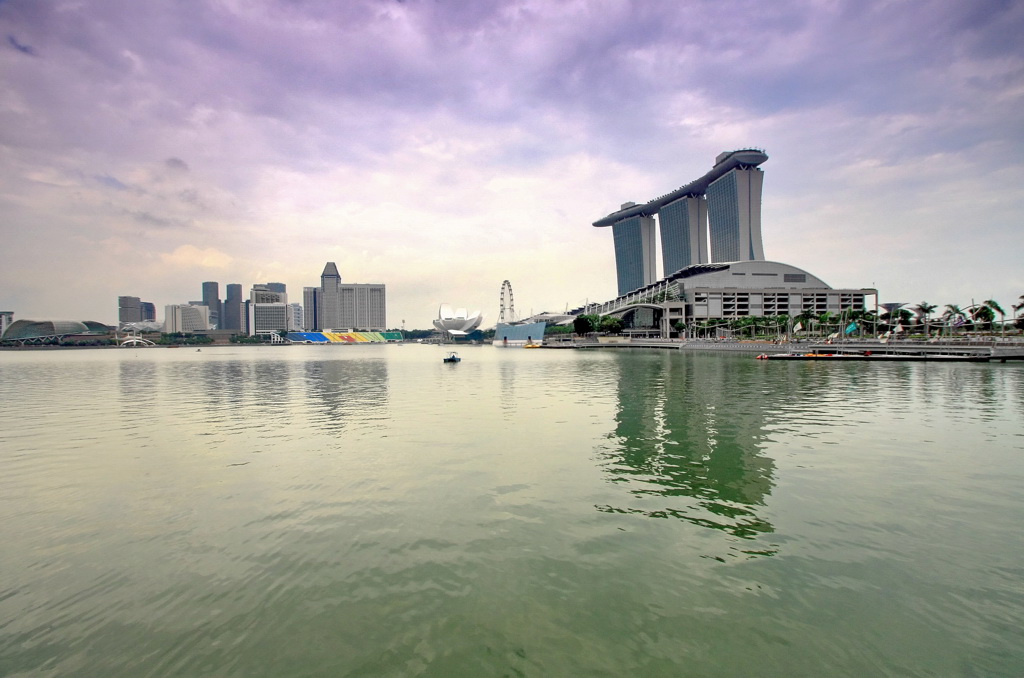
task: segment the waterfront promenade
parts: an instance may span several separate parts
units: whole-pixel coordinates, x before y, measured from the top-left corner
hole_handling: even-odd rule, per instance
[[[847,340],[833,342],[811,341],[786,342],[742,340],[672,339],[633,339],[626,337],[600,337],[577,340],[546,343],[544,348],[577,348],[582,349],[607,348],[657,349],[738,353],[772,354],[829,350],[854,352],[861,351],[895,354],[915,354],[968,353],[988,356],[992,361],[1024,360],[1024,338],[972,338],[923,341],[915,340],[882,341],[877,339]]]

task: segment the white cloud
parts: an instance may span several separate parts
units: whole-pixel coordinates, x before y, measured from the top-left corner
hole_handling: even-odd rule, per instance
[[[1011,254],[1024,244],[1018,224],[1024,198],[1019,110],[1024,81],[1021,8],[993,3],[944,3],[924,17],[912,3],[708,3],[695,9],[655,3],[346,3],[327,5],[195,2],[186,13],[174,2],[84,4],[69,2],[0,4],[0,28],[31,50],[0,50],[0,199],[6,263],[0,273],[0,304],[22,314],[110,319],[117,294],[135,294],[161,305],[198,298],[200,282],[286,282],[294,300],[332,259],[350,282],[386,282],[392,323],[426,328],[442,300],[496,315],[499,284],[510,278],[523,308],[554,310],[615,294],[611,234],[589,224],[628,200],[648,200],[703,174],[719,151],[751,145],[767,149],[763,234],[768,255],[804,267],[836,285],[880,285],[885,296],[949,299],[974,293],[1009,301],[1024,291],[1020,267]]]

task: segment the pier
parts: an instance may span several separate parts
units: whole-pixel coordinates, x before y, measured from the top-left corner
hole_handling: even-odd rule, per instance
[[[986,359],[991,362],[1004,362],[1014,360],[1024,360],[1024,338],[1014,338],[922,340],[902,340],[885,342],[880,340],[854,340],[831,342],[789,342],[682,339],[633,339],[625,337],[599,337],[546,343],[543,348],[570,348],[587,349],[600,348],[690,350],[735,353],[774,354],[801,352],[870,353],[911,359],[936,355],[955,355],[975,359]]]

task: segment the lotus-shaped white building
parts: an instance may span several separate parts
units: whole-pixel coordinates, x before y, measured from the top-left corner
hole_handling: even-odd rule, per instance
[[[433,323],[436,329],[454,336],[463,336],[473,331],[479,327],[484,318],[478,310],[469,315],[465,308],[454,309],[448,304],[441,304],[439,311],[439,316]]]

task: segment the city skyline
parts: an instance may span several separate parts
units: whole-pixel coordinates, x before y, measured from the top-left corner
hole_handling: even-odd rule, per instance
[[[244,9],[223,3],[84,3],[0,1],[0,77],[3,83],[0,184],[4,262],[0,269],[0,307],[20,318],[84,318],[115,324],[117,296],[134,295],[161,308],[196,298],[202,281],[281,281],[297,294],[330,259],[348,279],[386,283],[388,325],[428,329],[441,302],[478,309],[496,319],[502,280],[512,281],[523,316],[614,298],[618,284],[610,234],[590,224],[631,196],[642,200],[707,172],[708,161],[724,149],[765,148],[770,155],[761,196],[765,257],[817,273],[832,287],[878,287],[883,301],[970,304],[994,297],[1007,309],[1024,291],[1021,220],[1024,209],[1024,140],[1019,121],[1024,95],[1024,5],[1000,2],[875,3],[794,1],[757,6],[736,2],[693,5],[628,1],[586,4],[361,2],[316,7],[275,1]]]

